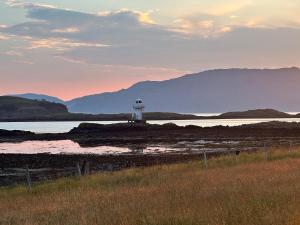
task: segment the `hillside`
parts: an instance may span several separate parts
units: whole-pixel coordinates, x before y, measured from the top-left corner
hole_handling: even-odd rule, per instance
[[[265,162],[265,154],[261,152],[252,154],[242,153],[238,156],[232,154],[217,158],[208,158],[208,168],[204,167],[203,161],[199,159],[194,162],[132,169],[115,172],[101,173],[79,178],[67,178],[51,182],[43,182],[33,186],[32,193],[28,192],[26,186],[20,186],[0,189],[0,207],[1,213],[0,224],[49,224],[66,225],[83,224],[114,225],[140,225],[144,224],[185,225],[203,224],[218,225],[222,224],[239,225],[260,225],[264,224],[281,225],[295,225],[300,223],[299,214],[300,194],[299,149],[294,149],[290,153],[286,148],[279,151],[270,151],[269,160]]]
[[[9,96],[0,96],[0,121],[128,121],[131,117],[131,113],[103,114],[69,113],[67,108],[64,104],[50,102],[42,100],[32,100],[24,98]],[[240,118],[283,118],[300,117],[300,114],[292,116],[286,113],[271,109],[257,109],[255,110],[250,110],[242,112],[232,112],[224,113],[219,116],[213,116],[207,117],[201,116],[197,116],[190,114],[182,114],[166,112],[144,112],[144,119],[149,120],[182,120],[205,119],[217,119]]]
[[[18,97],[25,98],[33,100],[44,100],[50,102],[59,103],[63,104],[66,103],[62,100],[56,97],[51,96],[42,94],[26,93],[27,94],[22,94],[12,95]]]
[[[300,99],[300,68],[283,68],[281,69],[227,69],[213,70],[192,74],[169,80],[161,81],[148,81],[137,83],[129,88],[114,92],[85,96],[65,102],[55,97],[45,95],[33,94],[24,94],[19,96],[26,98],[39,100],[44,99],[53,102],[65,103],[70,112],[97,114],[107,114],[126,113],[131,112],[133,103],[136,98],[142,98],[146,105],[146,111],[151,112],[169,112],[184,113],[219,112],[242,111],[249,109],[266,108],[275,108],[284,111],[299,111]]]
[[[248,109],[267,108],[275,108],[284,111],[299,111],[300,101],[300,69],[296,68],[284,68],[282,69],[232,69],[214,70],[188,75],[174,79],[163,81],[147,81],[138,83],[129,88],[110,93],[105,93],[77,98],[66,103],[70,112],[95,113],[109,113],[130,112],[133,101],[137,98],[141,98],[145,101],[147,111],[164,112],[218,112],[241,111]]]
[[[21,118],[23,119],[28,118],[40,118],[50,116],[55,116],[69,114],[66,106],[62,104],[57,103],[53,103],[45,101],[40,101],[27,99],[18,97],[8,96],[0,96],[0,119]]]
[[[60,103],[49,102],[44,100],[32,100],[30,99],[11,96],[0,96],[0,121],[85,121],[110,121],[108,120],[117,121],[128,121],[131,117],[131,113],[105,114],[96,114],[98,115],[75,113],[69,113],[67,107]],[[180,120],[187,119],[196,119],[200,117],[192,115],[187,115],[167,112],[163,113],[159,112],[149,112],[144,114],[144,118],[148,120],[165,120],[176,119]]]

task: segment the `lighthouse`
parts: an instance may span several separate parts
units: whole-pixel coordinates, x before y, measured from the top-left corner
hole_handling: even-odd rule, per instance
[[[137,99],[133,105],[133,109],[132,120],[133,121],[137,123],[144,122],[143,119],[143,112],[145,108],[143,101],[141,99]]]

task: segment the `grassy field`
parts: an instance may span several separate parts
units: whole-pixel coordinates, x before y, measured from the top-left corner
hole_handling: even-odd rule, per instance
[[[224,156],[219,158],[209,159],[207,170],[201,161],[179,164],[127,170],[116,172],[93,175],[87,177],[63,179],[34,186],[30,194],[24,186],[4,188],[0,189],[0,224],[16,224],[29,225],[33,224],[74,225],[80,224],[89,225],[97,224],[110,225],[192,225],[196,224],[223,225],[281,225],[285,224],[294,225],[300,224],[300,149],[295,149],[291,152],[284,150],[273,150],[267,162],[263,153],[242,154],[237,158],[233,156]]]

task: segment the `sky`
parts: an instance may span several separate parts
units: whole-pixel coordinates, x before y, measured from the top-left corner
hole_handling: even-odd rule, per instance
[[[12,0],[0,0],[0,94],[37,93],[52,95],[66,100],[85,95],[114,91],[128,87],[137,82],[147,80],[164,80],[195,72],[223,68],[274,68],[300,66],[300,0],[163,0],[88,0],[84,1],[74,0],[34,0],[30,1]]]

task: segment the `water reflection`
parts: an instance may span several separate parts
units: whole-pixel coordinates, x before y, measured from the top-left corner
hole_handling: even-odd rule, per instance
[[[266,140],[264,139],[251,139],[227,140],[217,139],[214,140],[183,141],[166,145],[158,144],[136,144],[115,146],[111,146],[100,144],[96,145],[94,142],[92,146],[88,146],[87,142],[83,147],[81,144],[69,140],[51,141],[27,141],[19,143],[0,143],[0,154],[38,154],[42,153],[57,154],[95,154],[99,155],[112,154],[151,154],[174,153],[183,153],[185,154],[209,152],[217,152],[254,149],[263,148]],[[290,139],[288,142],[284,139],[275,139],[268,145],[277,146],[281,146],[290,145]],[[293,139],[293,146],[300,145],[300,139]]]
[[[145,152],[143,151],[147,149],[147,145],[135,145],[127,147],[130,149],[132,153],[137,154],[142,154]]]
[[[79,144],[69,140],[63,140],[59,141],[27,141],[20,143],[0,143],[0,153],[25,154],[51,153],[52,154],[117,154],[129,152],[131,151],[127,148],[109,146],[87,147],[81,147]]]
[[[129,147],[102,146],[85,147],[79,146],[81,145],[70,140],[61,140],[59,141],[27,141],[19,143],[0,143],[0,153],[13,154],[38,154],[42,153],[57,154],[100,154],[98,155],[107,154],[133,154],[156,153],[160,153],[172,151],[176,151],[177,150],[170,147],[154,146],[156,147],[143,145],[133,145]]]

